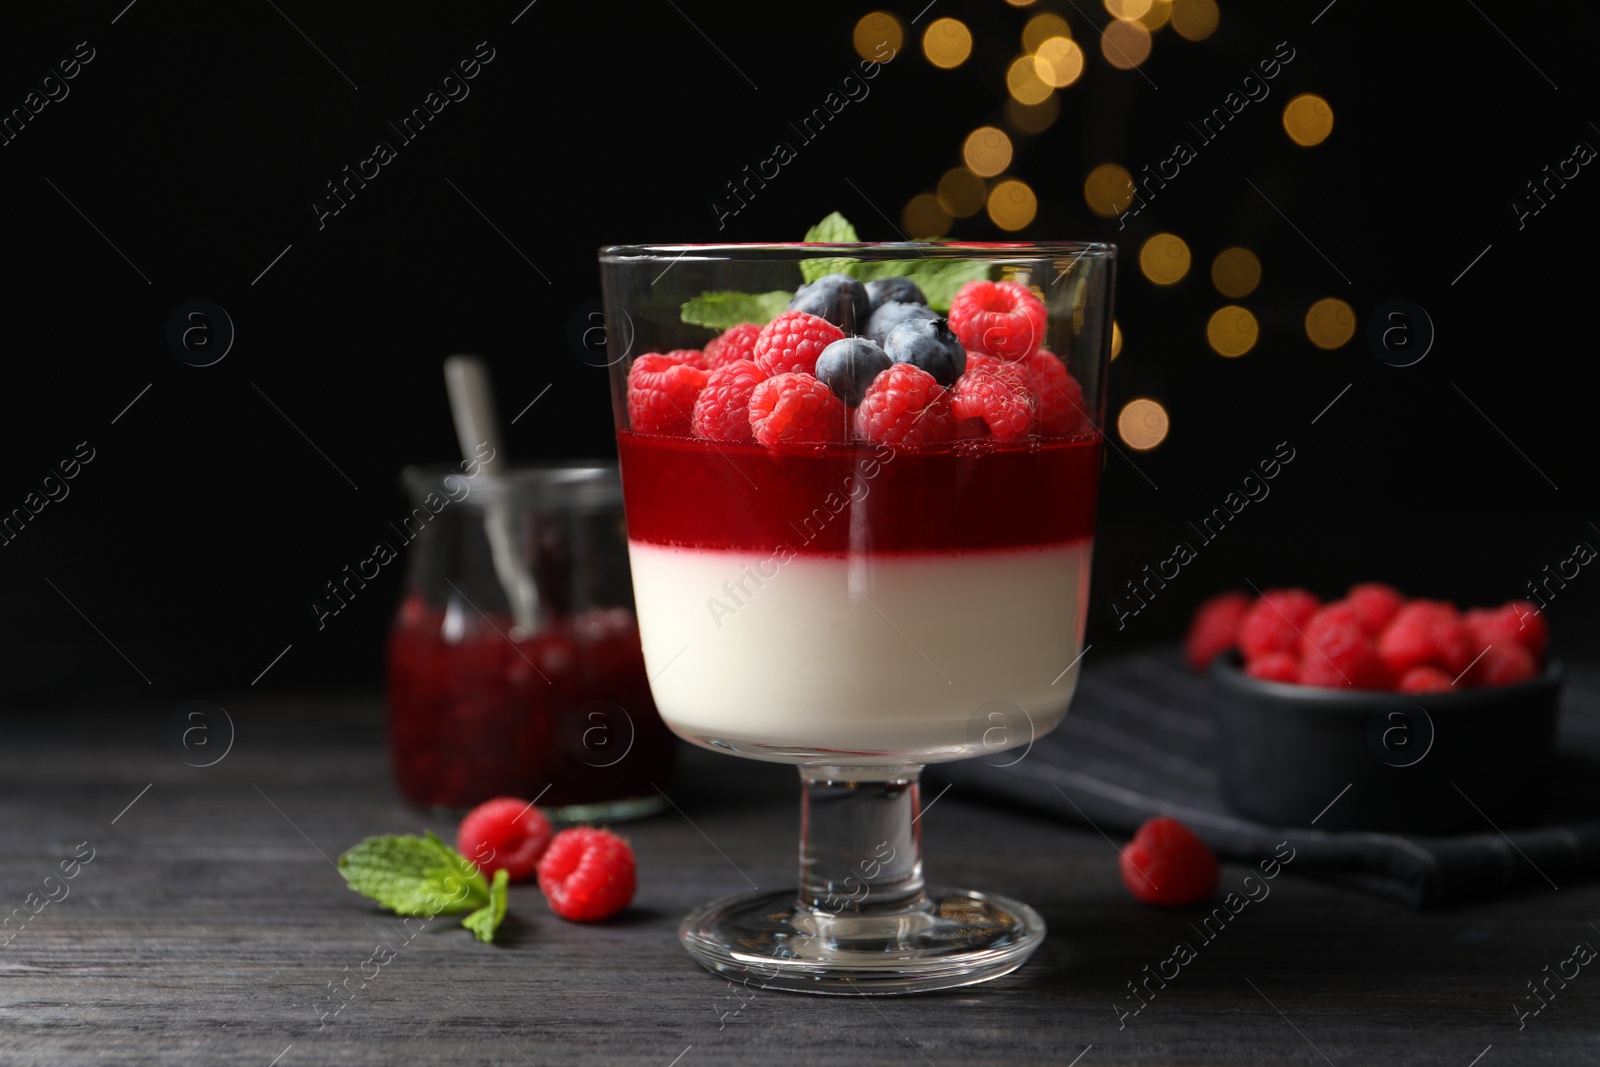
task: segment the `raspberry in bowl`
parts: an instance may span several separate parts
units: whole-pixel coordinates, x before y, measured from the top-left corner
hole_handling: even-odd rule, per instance
[[[1326,605],[1305,589],[1268,590],[1254,600],[1233,592],[1214,598],[1197,610],[1186,644],[1186,657],[1194,670],[1210,669],[1220,792],[1224,800],[1239,813],[1276,825],[1425,834],[1471,833],[1536,823],[1542,812],[1551,765],[1563,672],[1559,662],[1548,658],[1549,629],[1532,605],[1521,601],[1463,612],[1444,600],[1407,599],[1386,584],[1364,583]]]
[[[600,253],[609,324],[634,345],[612,368],[613,402],[642,644],[657,707],[677,735],[711,750],[798,767],[803,805],[799,887],[727,897],[691,912],[679,930],[684,946],[708,969],[776,988],[825,993],[905,993],[978,983],[1017,968],[1043,940],[1044,921],[1027,905],[996,895],[924,883],[917,821],[922,765],[1021,747],[1059,723],[1074,690],[1085,613],[1102,439],[1098,429],[1109,352],[1113,247],[1012,244],[980,248],[855,244],[618,247]],[[740,350],[756,325],[748,359],[727,363],[696,387],[690,372],[665,377],[664,352]],[[683,422],[659,413],[688,410]]]

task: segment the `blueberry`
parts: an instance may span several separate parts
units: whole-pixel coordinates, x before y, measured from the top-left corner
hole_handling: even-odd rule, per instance
[[[879,345],[883,345],[889,332],[898,324],[909,319],[935,319],[939,316],[925,305],[917,303],[905,303],[890,301],[876,308],[867,322],[864,335]]]
[[[858,328],[866,322],[871,310],[871,304],[866,288],[860,281],[840,272],[825,276],[800,288],[789,303],[788,309],[801,311],[823,318],[849,334],[858,333]]]
[[[878,374],[890,367],[891,361],[878,344],[864,338],[848,338],[830,343],[821,353],[815,366],[815,376],[829,387],[840,400],[850,407],[858,406],[866,390]]]
[[[894,302],[926,305],[927,299],[921,289],[907,276],[893,276],[870,281],[865,287],[870,299],[871,308],[875,311],[886,303]]]
[[[885,339],[884,350],[891,361],[910,363],[933,376],[940,385],[949,387],[965,372],[967,359],[964,349],[944,318],[908,319],[893,327]]]

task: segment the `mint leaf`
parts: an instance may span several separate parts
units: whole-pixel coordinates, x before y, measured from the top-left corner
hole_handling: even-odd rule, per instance
[[[786,309],[793,294],[787,291],[774,291],[757,294],[751,294],[734,291],[705,292],[681,305],[681,319],[684,323],[708,327],[720,331],[746,322],[764,325]]]
[[[927,298],[929,307],[936,311],[947,312],[953,299],[962,286],[970,281],[987,279],[991,268],[987,263],[960,260],[921,258],[892,262],[850,262],[844,271],[864,282],[892,276],[906,276],[916,282]]]
[[[852,224],[836,211],[808,230],[804,238],[805,243],[850,243],[859,241],[859,237]],[[854,261],[847,258],[820,258],[800,261],[800,267],[804,281],[809,283],[829,274],[847,272]]]
[[[489,903],[470,914],[462,920],[462,925],[472,931],[481,942],[489,943],[493,941],[495,934],[505,916],[507,908],[507,888],[509,879],[508,872],[503,868],[496,871],[489,889]]]
[[[337,865],[352,889],[401,915],[426,917],[477,909],[491,902],[490,885],[478,869],[430,831],[423,837],[396,835],[369,837],[341,855]]]

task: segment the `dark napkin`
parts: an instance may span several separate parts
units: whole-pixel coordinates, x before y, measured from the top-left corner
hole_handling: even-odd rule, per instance
[[[1187,671],[1176,649],[1165,648],[1096,663],[1086,660],[1069,714],[1055,731],[1038,739],[1020,760],[1017,750],[928,768],[929,787],[936,789],[948,782],[965,791],[985,794],[1089,824],[1113,840],[1126,840],[1146,819],[1163,814],[1182,820],[1222,856],[1250,864],[1271,857],[1277,843],[1287,840],[1296,851],[1291,869],[1420,907],[1457,904],[1526,889],[1551,889],[1600,871],[1600,666],[1570,667],[1562,700],[1557,761],[1545,823],[1538,827],[1446,837],[1429,837],[1275,827],[1237,816],[1224,807],[1216,786],[1207,682]]]

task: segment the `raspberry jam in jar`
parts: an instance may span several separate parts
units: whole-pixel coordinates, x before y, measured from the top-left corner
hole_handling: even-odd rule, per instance
[[[411,547],[406,591],[393,623],[388,646],[387,689],[392,760],[399,789],[409,802],[429,809],[462,810],[497,796],[527,797],[558,818],[618,820],[648,814],[663,808],[676,744],[652,703],[633,609],[619,483],[614,464],[574,463],[519,470],[500,476],[409,468],[402,476],[414,509],[397,529]]]

